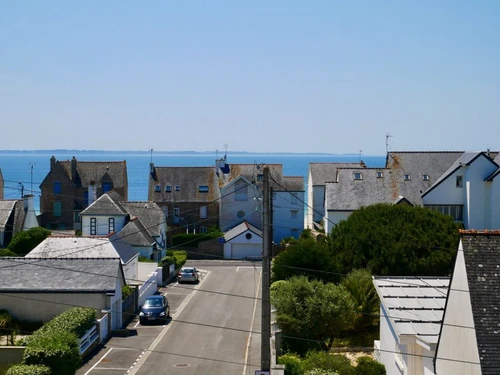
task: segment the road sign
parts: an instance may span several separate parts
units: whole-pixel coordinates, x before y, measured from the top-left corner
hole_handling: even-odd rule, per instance
[[[270,375],[270,372],[268,371],[264,371],[256,370],[255,373],[255,375]]]

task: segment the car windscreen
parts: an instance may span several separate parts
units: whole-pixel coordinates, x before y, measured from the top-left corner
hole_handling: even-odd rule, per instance
[[[163,306],[163,303],[161,299],[147,299],[144,304],[145,307],[159,307]]]
[[[192,269],[183,269],[182,268],[181,273],[194,273],[194,270]]]

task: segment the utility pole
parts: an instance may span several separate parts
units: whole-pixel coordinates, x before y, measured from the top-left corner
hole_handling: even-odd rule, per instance
[[[269,169],[266,165],[263,170],[263,249],[262,272],[262,302],[261,355],[261,371],[270,373],[271,351],[270,343],[271,339],[271,317],[270,294],[270,246],[271,242],[270,209],[270,196],[269,173]]]
[[[30,188],[31,186],[30,194],[33,194],[33,170],[35,163],[33,162],[28,163],[30,164],[31,169],[31,173]]]
[[[24,186],[21,182],[17,183],[21,186],[21,198],[25,197],[24,196]]]

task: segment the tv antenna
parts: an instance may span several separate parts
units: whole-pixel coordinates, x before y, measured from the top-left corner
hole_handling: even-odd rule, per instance
[[[31,174],[30,183],[30,188],[31,186],[30,194],[33,194],[33,171],[35,163],[36,162],[31,162],[29,163],[30,167],[30,176]]]
[[[151,148],[150,151],[151,159],[150,160],[151,164],[153,161],[152,157],[153,159],[153,148]]]
[[[389,149],[389,138],[392,137],[393,137],[393,135],[388,133],[386,135],[386,154],[388,153]]]

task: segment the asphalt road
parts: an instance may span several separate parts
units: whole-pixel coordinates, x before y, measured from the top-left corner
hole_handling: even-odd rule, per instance
[[[261,263],[216,261],[192,261],[189,265],[208,271],[205,277],[179,308],[172,321],[156,338],[129,373],[142,375],[149,374],[205,374],[253,374],[260,368],[260,313],[261,301],[255,297],[260,297]],[[167,296],[176,292],[177,287],[167,288]]]
[[[226,261],[190,261],[186,264],[203,270],[200,284],[171,284],[160,290],[170,301],[172,320],[166,324],[141,326],[135,318],[129,325],[130,337],[114,337],[76,373],[80,375],[129,374],[203,374],[252,375],[260,368],[261,294],[261,263]]]

